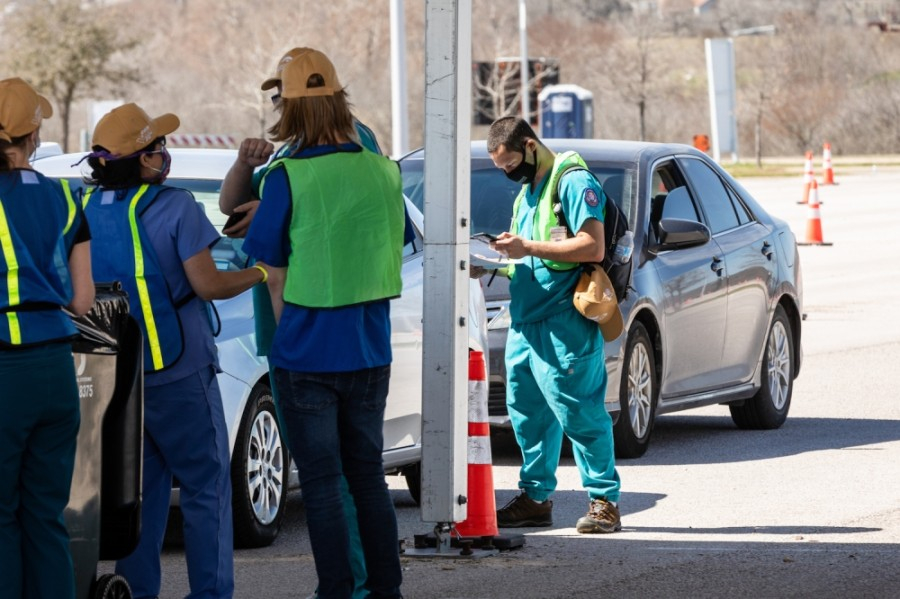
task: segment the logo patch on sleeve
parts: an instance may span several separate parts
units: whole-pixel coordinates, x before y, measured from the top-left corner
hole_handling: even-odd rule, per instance
[[[595,191],[590,188],[584,189],[583,199],[589,206],[593,207],[597,207],[599,203],[599,199]]]

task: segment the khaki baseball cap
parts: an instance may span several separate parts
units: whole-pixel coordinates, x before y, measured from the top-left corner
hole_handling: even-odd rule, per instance
[[[285,64],[282,74],[282,98],[288,99],[293,98],[332,96],[342,89],[333,65],[326,55],[316,50],[310,49]]]
[[[577,310],[586,318],[598,323],[605,341],[613,341],[621,334],[624,328],[624,323],[613,286],[602,267],[596,265],[590,273],[586,272],[582,273],[577,284],[573,298],[573,302]]]
[[[0,81],[0,138],[8,141],[31,133],[41,125],[42,120],[51,117],[53,113],[52,106],[46,98],[40,95],[23,79],[16,77]]]
[[[102,117],[96,126],[93,135],[92,146],[101,146],[114,155],[120,157],[129,156],[145,148],[155,139],[173,133],[180,125],[180,121],[176,115],[168,113],[153,119],[141,108],[136,103],[129,103],[114,109]]]
[[[287,64],[296,58],[306,53],[311,51],[311,49],[304,47],[290,49],[279,61],[272,76],[264,81],[261,86],[261,90],[265,91],[274,87],[280,83],[282,79],[282,72]]]

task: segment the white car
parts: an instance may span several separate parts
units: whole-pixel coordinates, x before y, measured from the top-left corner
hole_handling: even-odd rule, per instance
[[[230,441],[235,543],[239,547],[267,546],[276,538],[283,518],[288,488],[298,486],[295,469],[291,468],[272,399],[266,358],[257,356],[251,292],[247,291],[232,299],[214,302],[222,326],[216,340],[222,372],[218,377]],[[401,297],[391,301],[393,364],[384,428],[384,467],[387,474],[404,474],[414,501],[420,500],[421,421],[422,413],[423,278],[423,218],[421,212],[407,200],[407,208],[416,230],[415,240],[405,246],[402,270],[403,288]],[[222,180],[237,156],[236,150],[190,149],[171,149],[172,165],[167,184],[188,189],[203,206],[213,225],[221,229],[227,219],[218,209],[218,198]],[[485,305],[480,283],[472,281],[469,290],[469,349],[488,353]],[[84,154],[66,154],[46,157],[35,163],[35,168],[49,177],[68,179],[73,187],[81,185],[82,168],[88,171],[87,162],[74,166]],[[247,265],[247,256],[241,250],[242,240],[223,237],[211,250],[219,270],[241,269]],[[177,505],[177,487],[173,492],[173,505]]]

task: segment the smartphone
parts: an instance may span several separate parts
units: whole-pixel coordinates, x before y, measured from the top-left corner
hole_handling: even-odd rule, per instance
[[[222,229],[225,230],[233,226],[240,221],[246,216],[246,212],[233,212],[228,218]]]
[[[472,236],[473,239],[476,239],[488,244],[497,240],[498,238],[496,235],[485,232],[480,232],[473,235]]]

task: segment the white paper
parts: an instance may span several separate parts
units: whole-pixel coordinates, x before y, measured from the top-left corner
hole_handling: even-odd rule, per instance
[[[470,241],[470,260],[471,264],[488,269],[501,269],[513,264],[521,262],[519,259],[510,259],[504,254],[491,249],[489,244],[484,242],[479,238],[472,238]]]

